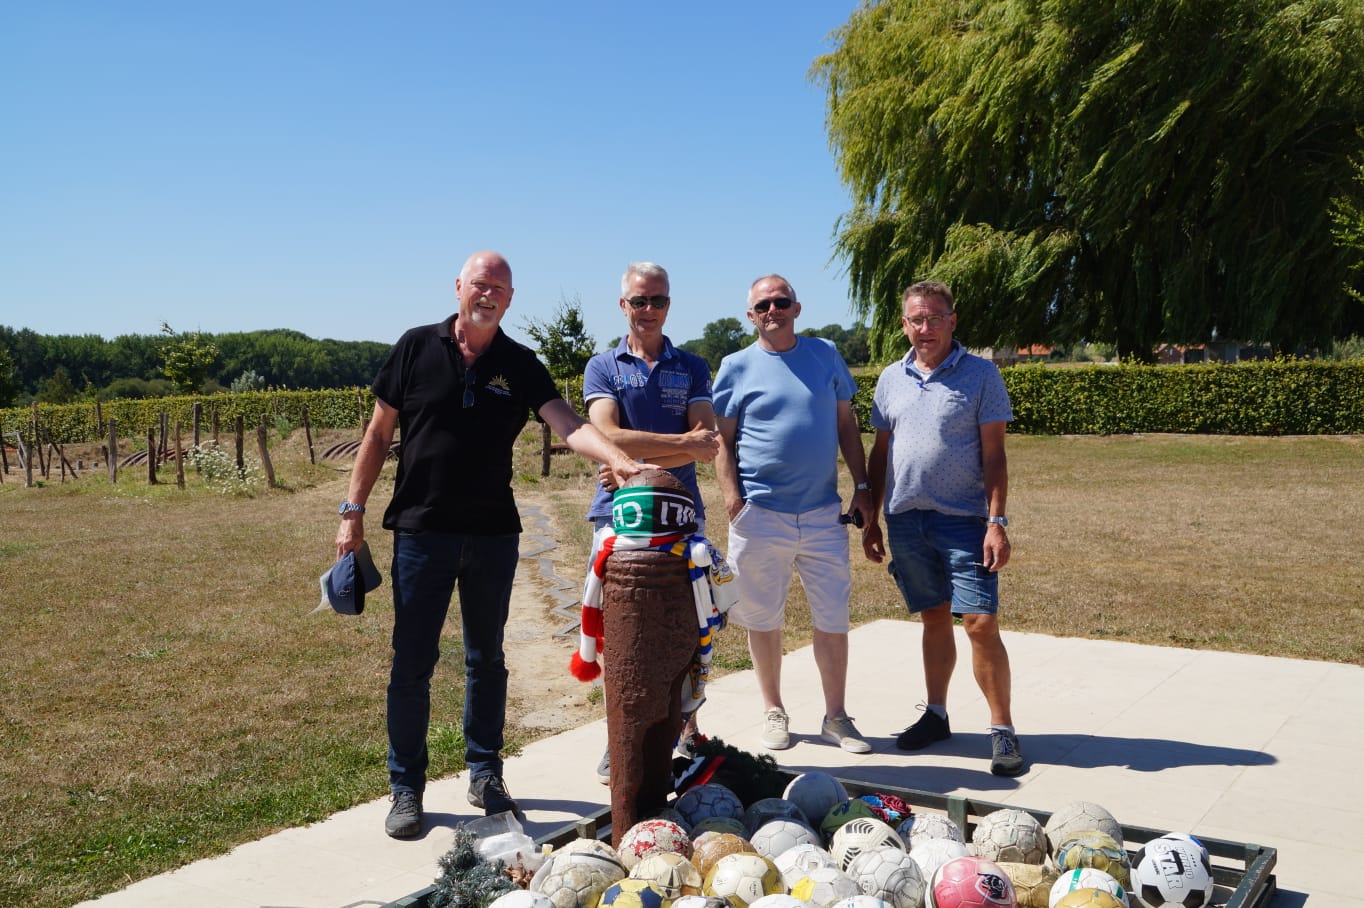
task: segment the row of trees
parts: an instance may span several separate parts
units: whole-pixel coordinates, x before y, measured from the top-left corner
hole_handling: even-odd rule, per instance
[[[172,394],[267,388],[318,389],[368,385],[391,349],[385,343],[318,340],[288,329],[214,335],[196,332],[182,333],[164,324],[159,335],[122,335],[109,342],[97,335],[43,335],[0,325],[0,407],[35,400],[57,404],[82,399],[142,398]]]
[[[1213,335],[1266,344],[1282,351],[1328,348],[1332,340],[1364,333],[1361,211],[1364,207],[1364,5],[1357,0],[1054,0],[869,0],[836,32],[834,50],[815,61],[810,76],[826,90],[829,139],[854,206],[836,223],[836,251],[848,263],[855,314],[870,319],[877,359],[899,342],[900,292],[916,279],[940,279],[955,288],[962,313],[959,335],[971,347],[1110,341],[1124,357],[1148,358],[1160,343],[1202,343]]]

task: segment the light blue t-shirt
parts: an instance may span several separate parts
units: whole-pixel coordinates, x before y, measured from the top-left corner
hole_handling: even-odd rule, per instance
[[[913,509],[932,510],[951,515],[984,517],[988,515],[980,440],[980,426],[986,423],[1013,420],[1011,405],[999,369],[991,362],[967,352],[956,340],[952,352],[927,378],[915,365],[913,349],[902,360],[887,366],[878,379],[871,414],[873,429],[891,432],[885,492],[885,513],[894,514]]]
[[[737,420],[736,435],[738,475],[744,500],[766,509],[784,513],[800,513],[838,502],[837,473],[838,454],[837,401],[851,400],[856,390],[855,381],[832,341],[798,335],[796,345],[791,350],[771,353],[756,343],[723,359],[715,379],[713,395],[716,415]]]

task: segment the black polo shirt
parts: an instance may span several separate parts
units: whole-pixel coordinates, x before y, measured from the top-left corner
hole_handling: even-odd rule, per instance
[[[395,345],[371,386],[375,396],[399,411],[401,446],[394,495],[383,517],[383,527],[394,530],[439,531],[486,535],[520,532],[521,526],[511,487],[513,445],[531,413],[537,413],[544,404],[560,396],[548,371],[529,348],[512,341],[499,329],[490,347],[466,370],[457,342],[450,335],[454,317],[444,322],[410,329]]]

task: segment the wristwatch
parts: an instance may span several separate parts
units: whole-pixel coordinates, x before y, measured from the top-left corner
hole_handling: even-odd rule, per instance
[[[1008,521],[1007,517],[1001,516],[989,516],[987,519],[987,523],[997,525],[1003,528],[1008,526],[1009,521]]]
[[[343,500],[338,507],[338,515],[342,516],[352,512],[364,514],[366,510],[365,506],[351,502],[347,500]]]
[[[859,482],[854,485],[855,491],[868,491],[872,488],[869,482]]]

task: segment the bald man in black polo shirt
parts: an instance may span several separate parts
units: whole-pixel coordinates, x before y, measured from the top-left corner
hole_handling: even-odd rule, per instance
[[[395,614],[393,663],[387,696],[388,764],[393,803],[384,826],[390,837],[409,838],[420,834],[428,757],[426,741],[430,715],[429,683],[439,656],[439,636],[454,590],[458,586],[465,655],[466,682],[463,724],[470,781],[469,802],[490,814],[518,810],[503,781],[501,756],[508,675],[502,646],[518,552],[520,522],[511,488],[513,444],[533,411],[576,452],[608,466],[622,483],[646,466],[635,462],[576,413],[559,394],[547,370],[531,350],[509,339],[499,327],[514,293],[510,266],[499,253],[484,250],[469,257],[456,281],[459,313],[438,323],[410,329],[397,342],[372,385],[377,402],[355,463],[336,539],[337,557],[356,549],[364,539],[363,508],[384,463],[398,423],[402,424],[402,441],[393,496],[382,525],[394,532],[393,582]]]

